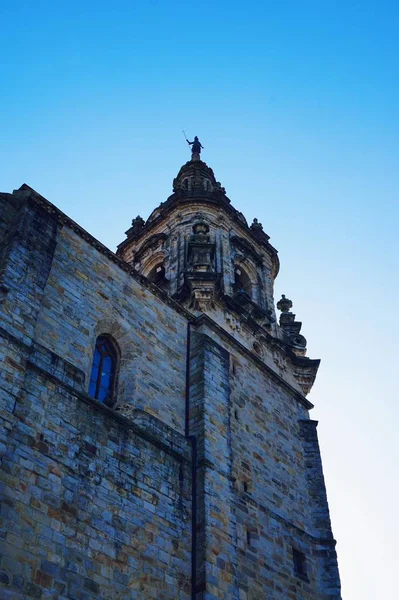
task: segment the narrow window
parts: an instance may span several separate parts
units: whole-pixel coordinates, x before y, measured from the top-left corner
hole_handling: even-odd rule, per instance
[[[106,336],[102,335],[97,338],[93,359],[89,388],[89,395],[106,404],[111,405],[113,401],[117,361],[117,355],[115,347],[111,340]]]
[[[293,555],[294,573],[299,576],[302,577],[307,577],[306,558],[305,554],[295,548],[293,548]]]

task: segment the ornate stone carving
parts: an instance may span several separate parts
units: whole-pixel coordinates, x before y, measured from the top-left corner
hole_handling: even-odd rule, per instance
[[[142,217],[138,215],[137,217],[132,220],[132,224],[131,226],[125,233],[128,238],[133,240],[139,238],[143,230],[145,225],[145,221]]]
[[[232,246],[238,250],[246,257],[251,257],[257,265],[262,265],[262,258],[259,253],[255,250],[254,246],[244,238],[234,235],[230,239]]]
[[[226,197],[226,193],[225,189],[220,182],[216,181],[213,170],[205,163],[201,161],[198,154],[196,159],[188,162],[181,168],[177,176],[173,181],[173,190],[174,194],[171,198],[185,196],[201,196],[230,203],[230,200]]]
[[[214,272],[215,244],[212,243],[208,234],[209,230],[209,226],[204,222],[199,222],[193,225],[193,234],[190,238],[188,245],[187,268],[189,271],[196,272]]]
[[[287,366],[286,361],[283,357],[280,352],[274,352],[273,360],[279,370],[281,374],[284,374],[287,369]]]
[[[306,356],[306,338],[300,334],[302,323],[295,320],[296,315],[289,311],[293,305],[292,301],[282,294],[282,298],[277,302],[277,307],[281,312],[279,323],[281,328],[283,331],[285,341],[290,345],[294,353],[298,356]]]
[[[192,230],[193,228],[193,231],[194,235],[203,236],[207,236],[205,235],[209,233],[209,226],[207,223],[203,222],[199,222],[195,224],[194,224]]]
[[[251,225],[251,229],[254,231],[259,231],[259,230],[263,231],[263,225],[260,223],[259,223],[257,218],[255,218],[254,217],[253,222]]]
[[[211,282],[202,280],[196,280],[191,282],[191,294],[189,308],[194,310],[205,311],[205,312],[215,308],[215,282]]]
[[[286,298],[287,297],[283,294],[281,298],[277,303],[277,309],[281,311],[283,313],[288,313],[290,309],[293,305],[292,301]]]
[[[269,237],[263,230],[263,225],[259,222],[257,218],[254,218],[250,228],[254,236],[259,240],[266,241],[270,239],[270,235]]]
[[[140,261],[143,256],[146,252],[146,251],[150,249],[155,249],[159,245],[164,243],[168,236],[164,233],[159,233],[154,235],[147,239],[134,255],[134,259],[136,262]]]
[[[227,323],[232,330],[235,331],[239,332],[241,329],[241,325],[240,321],[233,316],[230,312],[226,311],[225,312],[225,318]]]

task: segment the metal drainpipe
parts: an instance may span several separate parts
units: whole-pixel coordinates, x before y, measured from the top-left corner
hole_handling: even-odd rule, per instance
[[[190,440],[192,448],[192,484],[191,488],[192,496],[192,534],[191,557],[191,596],[192,600],[196,600],[196,590],[197,586],[196,577],[197,547],[197,440],[195,436],[190,434],[190,383],[190,359],[191,337],[191,322],[187,321],[187,328],[186,357],[186,374],[185,397],[185,437]]]

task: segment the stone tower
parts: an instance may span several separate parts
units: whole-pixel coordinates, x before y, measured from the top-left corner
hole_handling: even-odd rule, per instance
[[[282,315],[276,319],[273,286],[279,267],[277,253],[257,219],[249,227],[244,215],[234,208],[214,173],[201,159],[201,143],[195,137],[191,157],[173,181],[173,194],[153,211],[147,221],[137,216],[114,254],[26,184],[12,194],[0,194],[0,348],[4,366],[0,375],[0,440],[3,537],[0,573],[0,598],[24,598],[144,600],[340,600],[340,584],[315,422],[308,417],[312,405],[306,397],[314,381],[320,361],[306,358],[306,340],[285,295],[276,304]]]
[[[159,287],[186,309],[199,317],[205,315],[269,366],[300,393],[306,395],[312,387],[320,361],[306,358],[306,339],[300,334],[301,324],[290,311],[293,303],[283,297],[276,306],[282,311],[279,324],[276,319],[273,285],[279,270],[278,252],[269,242],[269,238],[256,218],[249,227],[244,215],[233,207],[224,188],[216,179],[212,169],[200,159],[200,154],[192,152],[192,159],[182,167],[173,182],[173,193],[151,213],[146,222],[139,216],[132,221],[132,225],[126,233],[127,239],[118,246],[117,254],[137,271]],[[305,408],[311,408],[310,403],[305,401]]]

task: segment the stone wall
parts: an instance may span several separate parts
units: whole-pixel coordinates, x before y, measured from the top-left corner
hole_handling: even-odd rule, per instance
[[[20,208],[21,202],[19,198],[11,194],[5,193],[0,193],[0,252],[4,249],[7,243],[7,240],[11,231],[13,222],[16,214],[19,208]]]
[[[219,335],[211,323],[205,322],[191,335],[196,341],[192,346],[192,369],[191,373],[193,414],[192,431],[198,430],[198,460],[199,502],[208,519],[202,535],[203,569],[198,575],[204,595],[197,598],[239,598],[243,600],[271,599],[339,600],[340,594],[338,569],[314,421],[309,421],[307,401],[298,395],[256,357],[242,351],[224,335]],[[297,550],[305,561],[304,573],[297,573],[293,555]]]
[[[21,394],[5,424],[6,433],[0,476],[1,506],[1,542],[0,597],[5,599],[50,598],[77,600],[141,598],[186,599],[190,598],[191,514],[191,484],[190,451],[185,439],[152,417],[138,415],[139,426],[84,395],[42,368],[54,355],[37,348],[33,358],[25,360],[26,370]],[[58,368],[67,371],[58,360]]]
[[[264,356],[254,352],[249,326],[239,329],[226,326],[227,308],[218,323],[217,314],[195,317],[51,206],[23,190],[9,210],[3,210],[3,247],[0,340],[0,559],[0,599],[109,600],[189,600],[340,600],[339,579],[315,423],[309,419],[309,404],[294,381],[289,360],[281,360],[282,346],[277,351],[270,338],[264,338]],[[96,338],[101,334],[110,334],[120,350],[116,403],[112,409],[89,397],[87,391]],[[302,573],[295,567],[294,551],[307,562]]]
[[[234,354],[231,381],[233,474],[236,478],[237,502],[237,522],[239,555],[238,568],[242,575],[243,600],[257,600],[266,588],[271,598],[300,598],[304,600],[331,598],[339,598],[339,588],[330,596],[330,589],[323,585],[320,575],[331,567],[328,563],[318,563],[318,537],[326,538],[326,548],[334,553],[334,548],[328,514],[328,505],[325,497],[322,509],[329,522],[322,530],[313,517],[312,511],[314,500],[310,493],[308,475],[309,468],[299,421],[307,422],[308,417],[307,410],[291,392],[283,388],[261,368],[241,355]],[[301,577],[296,573],[293,558],[294,549],[302,553],[306,562],[306,576]],[[320,469],[317,487],[324,486],[324,480]]]
[[[238,598],[238,582],[240,575],[237,569],[237,552],[234,483],[232,475],[232,456],[230,426],[230,415],[229,355],[223,348],[213,343],[209,337],[193,330],[192,336],[190,374],[190,434],[196,436],[197,444],[196,494],[197,498],[197,545],[196,600],[206,600],[228,598]]]
[[[95,342],[98,335],[105,333],[112,335],[121,352],[117,396],[118,405],[131,405],[157,416],[180,432],[184,431],[185,357],[186,319],[172,310],[130,276],[108,260],[71,230],[65,227],[58,236],[53,265],[45,289],[42,309],[38,317],[34,338],[45,343],[48,348],[82,370],[87,383],[90,373]]]
[[[1,540],[0,597],[12,600],[38,598],[86,600],[98,598],[121,600],[126,598],[189,599],[191,586],[191,446],[182,434],[184,426],[186,319],[153,294],[48,212],[26,202],[8,233],[3,273],[7,289],[1,299],[0,356],[3,364],[0,373]],[[121,351],[118,406],[130,405],[129,420],[86,395],[95,339],[101,333],[112,333]]]

